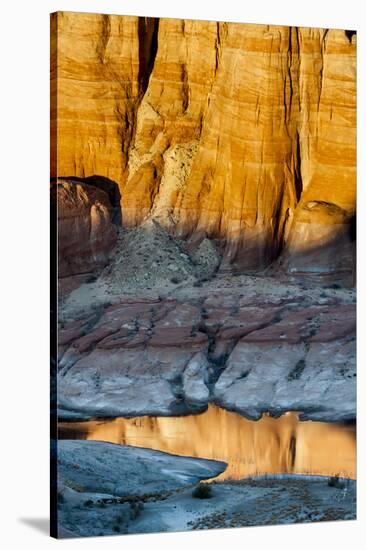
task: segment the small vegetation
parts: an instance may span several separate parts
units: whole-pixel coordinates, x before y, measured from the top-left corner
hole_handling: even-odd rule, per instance
[[[333,476],[328,479],[328,485],[329,487],[333,487],[338,489],[342,489],[346,486],[345,482],[340,479],[338,475],[334,476]]]
[[[207,499],[212,497],[212,487],[208,484],[200,484],[193,490],[192,495],[194,498],[203,499]]]
[[[91,507],[93,506],[93,502],[90,498],[89,500],[84,501],[84,506],[87,507]]]
[[[176,277],[172,277],[171,280],[172,283],[175,284],[179,284],[180,280]]]

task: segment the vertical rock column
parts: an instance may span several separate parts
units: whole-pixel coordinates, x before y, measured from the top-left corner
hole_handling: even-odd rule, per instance
[[[160,19],[157,40],[157,50],[154,64],[146,91],[138,109],[134,141],[130,150],[127,182],[123,189],[122,205],[125,225],[131,226],[139,224],[147,215],[156,219],[170,231],[180,230],[182,225],[177,207],[187,189],[188,181],[200,143],[203,122],[216,72],[217,56],[218,24],[211,22]],[[200,207],[197,201],[195,208]]]
[[[220,24],[220,54],[216,78],[210,97],[198,153],[194,163],[180,207],[182,230],[206,230],[210,236],[227,239],[223,265],[234,264],[237,269],[262,267],[275,257],[281,244],[288,217],[288,211],[293,210],[296,204],[295,180],[297,167],[296,150],[296,125],[299,108],[297,77],[298,67],[298,47],[296,30],[286,27],[269,27],[261,25]]]
[[[57,150],[52,151],[54,159],[52,176],[74,176],[85,177],[94,175],[105,176],[120,184],[124,177],[130,143],[133,135],[135,115],[140,93],[139,76],[139,18],[93,14],[67,13],[62,12],[53,15],[55,26],[57,30],[57,46],[53,60],[53,75],[57,82],[57,100],[53,96],[53,104],[57,107],[53,113],[57,128]]]
[[[354,260],[352,244],[356,203],[356,37],[341,30],[300,29],[300,62],[299,73],[300,95],[300,114],[298,128],[300,143],[299,157],[301,161],[301,171],[303,190],[295,214],[285,254],[287,268],[292,272],[331,273],[351,272]]]

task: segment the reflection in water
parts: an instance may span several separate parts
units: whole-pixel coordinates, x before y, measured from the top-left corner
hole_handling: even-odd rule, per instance
[[[355,426],[310,421],[300,422],[296,413],[288,413],[277,419],[264,415],[260,421],[250,421],[235,413],[210,405],[204,414],[176,417],[154,417],[120,418],[104,421],[99,420],[74,423],[60,423],[59,428],[59,438],[98,440],[154,449],[178,455],[215,459],[227,462],[229,467],[217,479],[239,479],[249,476],[280,473],[289,473],[323,475],[338,475],[352,478],[356,478],[356,449]]]

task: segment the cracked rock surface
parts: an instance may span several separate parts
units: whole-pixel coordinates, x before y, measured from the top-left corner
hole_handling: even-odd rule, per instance
[[[159,286],[159,294],[152,284],[152,290],[121,289],[115,266],[109,274],[104,273],[93,283],[81,285],[60,307],[58,396],[59,412],[64,419],[100,416],[176,415],[201,412],[211,402],[257,420],[264,411],[276,415],[290,410],[299,411],[303,418],[332,421],[354,420],[356,414],[355,325],[355,290],[329,286],[324,288],[301,282],[293,282],[264,275],[217,276],[195,285],[189,280],[173,285]],[[94,303],[93,297],[96,292],[101,301]],[[125,264],[116,261],[120,270]]]

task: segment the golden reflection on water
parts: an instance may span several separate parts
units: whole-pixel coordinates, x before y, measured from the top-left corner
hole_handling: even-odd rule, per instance
[[[221,460],[228,463],[228,467],[217,479],[239,479],[250,476],[269,474],[290,473],[320,475],[338,475],[356,479],[356,441],[355,426],[310,421],[300,422],[296,413],[289,412],[277,419],[265,415],[258,421],[248,420],[238,414],[209,404],[208,410],[202,414],[177,417],[154,417],[118,418],[105,421],[101,420],[59,424],[59,437],[63,438],[97,440],[148,448],[179,455]]]

